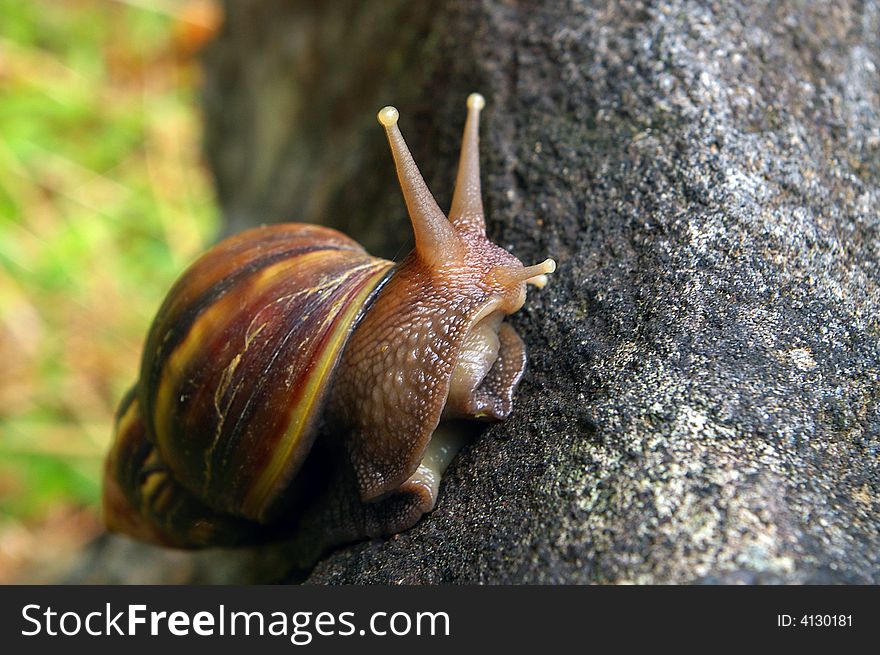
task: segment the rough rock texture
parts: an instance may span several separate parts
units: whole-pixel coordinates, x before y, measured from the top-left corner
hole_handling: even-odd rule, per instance
[[[535,292],[513,321],[530,348],[530,366],[510,421],[489,428],[450,466],[436,511],[404,535],[343,548],[320,563],[309,580],[316,583],[880,582],[880,58],[880,5],[876,2],[539,2],[493,1],[301,3],[250,0],[230,3],[227,27],[207,55],[207,149],[232,229],[274,219],[321,221],[345,228],[381,254],[394,255],[409,233],[375,109],[391,101],[400,108],[402,129],[441,205],[448,205],[467,92],[479,88],[489,100],[483,122],[483,171],[490,236],[524,260],[555,256],[560,268],[545,291]]]

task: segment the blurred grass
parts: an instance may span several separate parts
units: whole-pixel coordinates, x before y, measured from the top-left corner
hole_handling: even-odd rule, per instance
[[[167,288],[184,267],[217,233],[217,217],[208,177],[200,158],[197,101],[198,69],[192,55],[216,25],[219,11],[209,0],[152,1],[70,0],[0,0],[0,363],[0,525],[18,529],[50,520],[59,508],[86,508],[97,516],[102,458],[110,440],[114,407],[135,376],[145,331]]]

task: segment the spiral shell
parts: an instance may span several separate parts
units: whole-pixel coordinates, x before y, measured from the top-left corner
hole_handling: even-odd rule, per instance
[[[333,230],[312,225],[286,224],[250,230],[226,240],[197,261],[174,286],[155,319],[145,345],[138,397],[147,435],[178,482],[216,511],[262,522],[269,521],[283,504],[282,494],[309,452],[332,374],[345,342],[371,298],[392,267],[392,262],[368,255],[358,243]]]

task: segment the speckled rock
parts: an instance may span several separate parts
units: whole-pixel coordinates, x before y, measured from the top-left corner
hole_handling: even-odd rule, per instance
[[[501,583],[880,582],[880,30],[878,2],[549,2],[434,2],[431,15],[385,2],[332,3],[276,13],[277,1],[232,2],[226,29],[207,56],[208,153],[234,227],[270,219],[321,220],[347,229],[384,254],[395,254],[405,233],[402,205],[374,111],[387,101],[399,104],[402,128],[442,206],[450,197],[465,95],[478,87],[488,99],[483,126],[484,189],[492,238],[527,261],[555,256],[560,268],[544,291],[531,291],[527,307],[512,320],[530,348],[530,365],[511,420],[490,427],[454,461],[444,481],[437,510],[404,535],[343,548],[323,560],[310,576],[313,583]],[[254,132],[265,116],[274,116],[270,153]],[[334,14],[358,11],[346,29],[332,29]]]

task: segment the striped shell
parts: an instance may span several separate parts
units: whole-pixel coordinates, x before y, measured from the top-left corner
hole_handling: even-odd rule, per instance
[[[283,494],[311,449],[319,416],[337,360],[363,310],[392,267],[392,262],[370,256],[354,241],[334,230],[312,225],[288,224],[257,228],[225,240],[197,261],[174,286],[154,321],[146,343],[137,395],[146,434],[175,480],[215,511],[267,523],[283,507]]]

